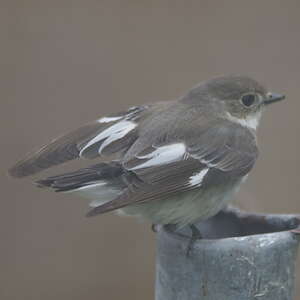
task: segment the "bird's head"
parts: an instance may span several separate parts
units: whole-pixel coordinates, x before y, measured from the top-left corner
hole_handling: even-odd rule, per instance
[[[246,76],[225,76],[216,78],[203,82],[188,92],[188,93],[184,98],[188,101],[201,105],[208,106],[221,116],[251,128],[255,129],[257,126],[262,112],[265,107],[270,104],[284,99],[286,96],[270,92],[262,85],[255,80]]]

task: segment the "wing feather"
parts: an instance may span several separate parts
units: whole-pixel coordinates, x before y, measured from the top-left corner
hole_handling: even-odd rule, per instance
[[[147,106],[131,107],[128,111],[107,117],[105,117],[93,122],[89,123],[74,131],[57,138],[37,151],[29,154],[26,158],[20,161],[9,170],[9,174],[14,177],[22,177],[32,175],[50,167],[78,158],[87,158],[91,159],[99,157],[101,155],[108,155],[119,152],[126,151],[137,138],[137,121],[148,107]]]
[[[180,143],[175,139],[172,144],[162,145],[152,145],[142,151],[124,163],[124,168],[128,170],[138,177],[140,181],[134,188],[129,187],[124,193],[115,199],[91,210],[89,216],[114,210],[128,205],[165,199],[175,194],[192,190],[196,188],[206,188],[212,185],[224,184],[227,181],[238,180],[245,175],[252,169],[258,154],[255,137],[250,131],[240,126],[225,122],[215,127],[209,125],[202,135],[193,137],[184,141],[179,141],[185,146],[186,152],[176,160],[169,161],[164,155],[162,149],[169,151],[171,147]],[[155,158],[159,164],[148,163]],[[159,153],[159,148],[161,157],[155,157],[155,153]],[[152,150],[152,154],[148,152]],[[164,162],[161,158],[165,158]]]

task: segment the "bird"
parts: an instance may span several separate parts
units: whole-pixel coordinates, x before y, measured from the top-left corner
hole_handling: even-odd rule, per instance
[[[13,166],[9,171],[10,176],[18,178],[32,175],[49,168],[76,159],[89,159],[96,160],[94,164],[78,170],[41,179],[36,182],[38,186],[52,189],[57,192],[66,193],[89,199],[91,208],[86,216],[93,216],[112,211],[119,213],[144,219],[154,224],[175,224],[180,227],[191,226],[197,221],[203,221],[215,215],[228,204],[247,177],[258,157],[258,150],[256,132],[262,113],[269,104],[282,100],[286,96],[268,91],[263,85],[248,76],[240,75],[228,75],[218,77],[201,82],[176,100],[156,102],[132,107],[125,111],[100,117],[96,120],[53,140],[36,152],[33,152]]]

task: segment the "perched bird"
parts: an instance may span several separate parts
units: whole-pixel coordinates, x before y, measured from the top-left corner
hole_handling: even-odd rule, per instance
[[[92,216],[115,210],[130,215],[144,218],[155,224],[167,224],[190,225],[199,220],[204,220],[216,214],[227,204],[253,167],[258,155],[256,131],[262,112],[268,104],[284,99],[282,95],[271,93],[256,81],[245,76],[225,76],[202,82],[176,101],[159,102],[130,108],[126,111],[101,118],[55,140],[16,164],[8,172],[14,177],[22,177],[34,174],[44,169],[78,158],[96,159],[114,156],[112,161],[102,162],[80,170],[46,178],[37,182],[39,186],[52,188],[56,191],[76,194],[91,200],[88,216]]]

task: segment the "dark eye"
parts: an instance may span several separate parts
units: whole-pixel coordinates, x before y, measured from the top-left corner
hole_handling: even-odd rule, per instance
[[[249,107],[254,104],[255,100],[256,100],[256,96],[253,94],[248,94],[243,96],[242,96],[241,100],[243,104],[247,107]]]

